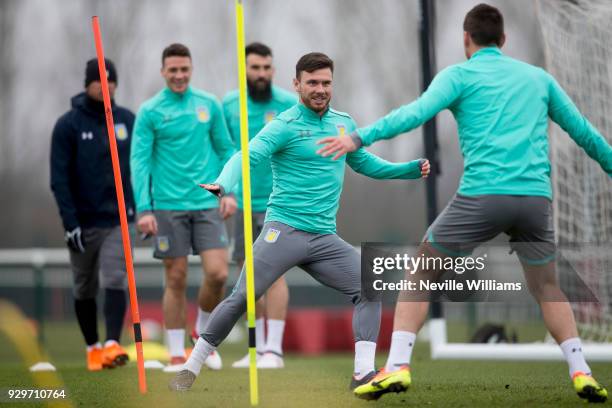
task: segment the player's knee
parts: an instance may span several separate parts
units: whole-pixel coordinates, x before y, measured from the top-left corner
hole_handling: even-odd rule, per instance
[[[543,267],[525,267],[527,286],[530,293],[538,300],[554,300],[560,290],[554,271],[552,268],[545,266]]]
[[[113,274],[109,276],[103,277],[101,286],[104,289],[125,290],[127,286],[126,278],[124,272],[121,273]]]
[[[99,289],[97,280],[86,280],[88,281],[75,282],[73,289],[73,295],[75,299],[80,300],[96,298]]]
[[[213,287],[223,287],[227,281],[228,273],[228,269],[225,267],[217,267],[211,269],[206,272],[206,276],[205,278],[207,283]]]
[[[560,291],[560,289],[556,282],[548,280],[538,279],[528,281],[527,287],[532,296],[537,300],[549,301],[554,300],[555,294],[556,292]]]
[[[186,289],[186,281],[185,279],[177,278],[170,278],[166,280],[166,288],[174,292],[179,292],[183,293]]]
[[[246,302],[247,304],[246,293],[242,290],[236,290],[231,293],[229,297],[224,300],[224,302],[227,302],[231,309],[237,310],[241,313],[245,313],[241,310],[246,310]]]
[[[186,272],[180,268],[172,268],[166,271],[166,288],[173,291],[184,291],[186,288],[187,279]]]

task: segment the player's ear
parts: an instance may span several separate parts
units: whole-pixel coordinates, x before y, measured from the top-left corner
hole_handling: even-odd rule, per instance
[[[470,51],[469,51],[471,43],[471,38],[469,33],[464,31],[464,36],[463,40],[464,44],[464,51],[466,59],[470,59],[471,55]]]
[[[299,93],[299,82],[297,78],[294,78],[293,81],[294,90],[298,93]]]
[[[467,49],[469,46],[471,41],[470,34],[466,31],[464,31],[464,35],[463,37],[464,47]]]
[[[504,46],[506,39],[505,33],[503,33],[500,39],[499,48],[502,48]]]

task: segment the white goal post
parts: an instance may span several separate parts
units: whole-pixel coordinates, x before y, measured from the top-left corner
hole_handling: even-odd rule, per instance
[[[505,360],[514,361],[521,360],[540,361],[563,360],[563,356],[559,346],[548,342],[515,344],[517,343],[451,343],[447,342],[446,321],[442,317],[429,320],[429,330],[431,357],[433,359],[472,360]],[[585,343],[582,348],[586,359],[590,361],[612,361],[612,343]]]

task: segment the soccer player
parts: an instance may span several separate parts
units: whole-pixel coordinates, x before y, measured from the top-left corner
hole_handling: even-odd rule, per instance
[[[163,50],[161,73],[166,82],[166,88],[144,103],[137,114],[131,160],[137,215],[137,226],[142,233],[155,236],[154,256],[163,260],[165,271],[165,284],[163,307],[167,338],[171,360],[165,371],[172,372],[180,369],[185,361],[186,294],[187,257],[190,252],[200,255],[204,274],[198,297],[199,308],[196,329],[201,330],[210,313],[223,297],[228,270],[227,236],[223,220],[235,213],[236,203],[233,196],[226,196],[220,202],[197,186],[197,180],[201,177],[213,179],[218,176],[223,165],[235,151],[226,126],[221,105],[214,95],[188,86],[193,71],[190,50],[182,44],[171,44]],[[219,353],[214,353],[206,364],[213,369],[221,369],[222,363]]]
[[[457,194],[429,228],[420,249],[421,253],[431,256],[450,256],[448,245],[459,245],[470,250],[504,232],[510,236],[510,245],[516,252],[522,264],[529,289],[539,303],[546,326],[560,346],[569,366],[569,374],[578,395],[590,401],[606,401],[607,391],[593,377],[583,355],[571,307],[557,284],[554,269],[555,244],[552,218],[550,172],[547,135],[549,117],[568,133],[573,140],[612,177],[612,148],[580,112],[553,77],[541,69],[505,56],[500,50],[505,41],[502,15],[498,9],[482,3],[468,12],[464,21],[464,44],[467,61],[442,70],[418,100],[395,110],[373,124],[355,132],[349,137],[323,139],[325,146],[321,151],[324,156],[336,153],[335,157],[418,127],[443,109],[450,109],[458,124],[460,145],[464,158],[464,172]],[[391,390],[405,390],[411,383],[409,364],[416,335],[426,319],[429,302],[397,302],[391,348],[386,366],[372,381],[355,389],[355,395],[364,398],[376,398]]]
[[[123,365],[128,361],[128,355],[119,344],[126,308],[126,273],[116,193],[112,170],[101,85],[97,58],[87,61],[85,75],[85,91],[73,97],[71,101],[72,109],[59,118],[53,130],[51,148],[51,187],[57,203],[65,231],[65,239],[68,246],[73,277],[73,293],[76,316],[87,347],[87,367],[91,372]],[[111,60],[106,59],[105,63],[112,106],[128,221],[133,223],[134,205],[130,179],[129,157],[134,114],[127,109],[116,105],[113,99],[117,84],[117,72]],[[104,289],[104,313],[106,332],[104,347],[100,344],[97,327],[97,310],[96,297],[100,286]]]
[[[345,169],[345,160],[335,161],[316,155],[316,140],[325,134],[350,132],[357,126],[348,114],[331,109],[333,61],[322,53],[308,53],[297,61],[294,87],[300,98],[300,102],[271,121],[249,144],[251,166],[255,167],[263,160],[270,159],[273,173],[273,190],[269,200],[264,228],[254,245],[255,297],[259,298],[272,284],[290,268],[298,266],[322,283],[347,295],[354,305],[353,328],[355,339],[355,369],[350,387],[366,382],[375,375],[374,360],[377,336],[379,331],[381,307],[380,302],[371,302],[361,296],[360,271],[360,257],[353,247],[336,235],[336,217]],[[169,389],[181,391],[190,389],[206,359],[224,339],[246,308],[246,287],[244,269],[232,292],[213,312],[183,369],[169,384]],[[346,157],[346,163],[357,172],[378,179],[406,179],[426,176],[429,171],[428,162],[419,160],[406,163],[390,163],[360,149]],[[214,184],[202,185],[208,190],[222,196],[238,182],[241,171],[241,157],[238,152],[226,165]]]
[[[280,113],[295,105],[296,99],[294,94],[272,85],[274,73],[272,50],[262,43],[253,43],[246,46],[246,69],[248,93],[249,139],[253,138],[264,126]],[[282,355],[282,342],[289,295],[285,279],[281,276],[257,302],[256,317],[256,347],[258,368],[284,368]],[[272,170],[269,160],[264,160],[255,168],[251,169],[252,188],[251,193],[252,209],[253,241],[258,237],[263,227],[268,199],[272,190]],[[240,130],[239,91],[235,90],[227,94],[222,102],[229,131],[236,146],[240,146]],[[238,208],[235,225],[235,245],[233,257],[241,270],[244,262],[244,239],[241,182],[237,191]],[[248,353],[245,357],[235,362],[232,366],[238,368],[247,368],[249,364]],[[267,338],[265,337],[264,318],[267,317]]]

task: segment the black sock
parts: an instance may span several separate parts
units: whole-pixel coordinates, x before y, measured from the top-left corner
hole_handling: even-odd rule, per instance
[[[74,303],[77,319],[84,338],[87,345],[90,346],[98,342],[99,340],[97,328],[97,307],[95,298],[88,299],[75,299]]]
[[[126,310],[126,301],[125,290],[109,289],[105,289],[105,294],[104,313],[106,325],[107,340],[115,340],[119,343]]]

